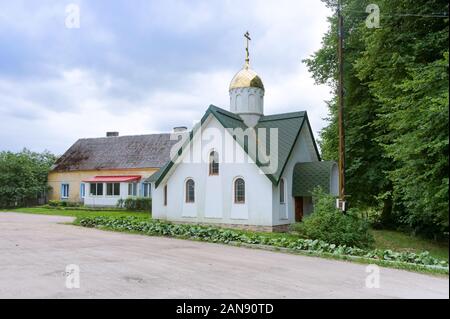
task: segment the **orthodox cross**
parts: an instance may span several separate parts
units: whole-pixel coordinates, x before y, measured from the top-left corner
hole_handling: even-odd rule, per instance
[[[246,66],[250,65],[249,64],[249,40],[251,40],[248,30],[244,35],[244,36],[246,39],[246,57],[245,62],[246,60]]]

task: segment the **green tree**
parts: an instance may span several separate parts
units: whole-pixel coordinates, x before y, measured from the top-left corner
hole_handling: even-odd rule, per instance
[[[48,152],[37,153],[24,149],[23,151],[16,153],[6,151],[0,152],[0,207],[5,207],[22,206],[35,203],[37,199],[45,195],[48,189],[47,182],[47,176],[50,168],[56,160],[56,156]]]
[[[357,205],[361,207],[370,207],[378,205],[381,194],[389,194],[393,188],[386,173],[390,168],[391,162],[383,160],[385,150],[376,142],[380,132],[374,124],[380,105],[373,97],[367,84],[360,80],[354,62],[360,58],[365,49],[362,34],[365,27],[365,8],[369,1],[344,1],[343,11],[344,19],[345,56],[344,71],[345,94],[344,101],[345,107],[346,151],[346,192],[352,205]],[[337,83],[337,18],[336,14],[329,18],[330,27],[323,39],[322,48],[310,58],[304,61],[318,84],[329,84],[336,93]],[[337,98],[335,96],[329,103],[329,116],[330,124],[321,131],[320,138],[320,145],[324,159],[338,160]],[[385,196],[383,208],[386,215],[389,215],[392,207],[390,196]],[[336,8],[337,1],[324,1],[329,7]],[[354,11],[360,13],[355,15]]]
[[[448,11],[448,2],[443,0],[425,1],[381,1],[381,12],[386,12],[386,17],[382,19],[382,28],[375,30],[363,30],[365,49],[362,55],[354,64],[360,80],[367,83],[371,93],[380,106],[374,126],[382,133],[377,140],[384,150],[386,159],[394,164],[388,172],[393,188],[392,195],[396,204],[394,208],[399,222],[405,223],[414,230],[432,235],[439,235],[448,229],[448,31],[448,18],[429,16],[433,13],[444,13]],[[418,13],[410,16],[404,13]]]
[[[344,0],[342,7],[345,24],[345,63],[344,67],[346,150],[346,189],[352,203],[358,206],[381,206],[383,211],[383,222],[407,225],[416,231],[436,235],[448,230],[448,18],[442,17],[448,10],[448,1],[440,0],[399,0],[395,1],[383,0],[377,2],[380,8],[381,28],[369,29],[365,24],[365,9],[369,1]],[[336,14],[329,19],[330,28],[324,38],[322,48],[311,57],[305,61],[317,82],[330,84],[336,89],[336,45],[337,41]],[[324,158],[337,159],[336,97],[330,103],[330,125],[321,132],[321,144]],[[335,8],[337,1],[323,1],[329,6]],[[439,12],[441,17],[432,16]]]

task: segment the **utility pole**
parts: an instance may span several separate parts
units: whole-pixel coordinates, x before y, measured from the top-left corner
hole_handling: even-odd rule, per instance
[[[343,85],[344,81],[343,76],[344,69],[343,56],[343,43],[344,33],[343,18],[341,10],[341,0],[339,0],[338,3],[338,49],[338,117],[339,143],[339,161],[338,165],[339,175],[339,198],[337,201],[337,207],[345,212],[346,208],[345,197],[345,144],[344,121],[344,90]]]

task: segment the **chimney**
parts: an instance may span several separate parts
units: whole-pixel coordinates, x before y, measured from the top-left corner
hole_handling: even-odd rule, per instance
[[[119,132],[106,132],[106,137],[117,137],[119,136]]]
[[[187,131],[187,127],[185,126],[177,126],[179,127],[174,127],[173,130],[174,133],[178,133]]]

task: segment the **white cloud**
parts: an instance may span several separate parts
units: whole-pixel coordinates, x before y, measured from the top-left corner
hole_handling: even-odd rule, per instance
[[[250,52],[253,66],[263,79],[266,90],[265,106],[266,114],[307,110],[313,129],[316,133],[326,124],[322,119],[328,114],[324,100],[330,99],[329,88],[316,86],[301,61],[320,47],[321,38],[327,27],[326,17],[330,13],[320,1],[228,1],[223,2],[196,2],[170,1],[169,4],[140,2],[132,7],[133,21],[119,19],[121,12],[110,10],[115,15],[110,25],[103,15],[108,13],[96,11],[90,2],[81,1],[81,31],[60,29],[58,23],[64,24],[64,5],[58,3],[29,7],[22,3],[8,6],[8,18],[0,23],[0,27],[24,36],[46,59],[33,61],[41,67],[39,73],[31,72],[21,76],[0,74],[0,113],[2,117],[2,128],[0,132],[0,150],[7,149],[16,150],[26,147],[39,151],[46,149],[59,153],[64,152],[77,138],[103,136],[107,130],[119,131],[121,135],[169,131],[173,126],[184,125],[191,126],[194,120],[199,120],[210,103],[228,109],[228,85],[235,72],[242,66],[244,52],[242,33],[248,29],[254,34]],[[171,52],[187,67],[182,70],[170,64],[162,65],[159,60],[150,60],[143,66],[141,56],[146,54],[145,50],[157,51],[162,42],[151,43],[151,47],[145,46],[140,37],[133,38],[132,28],[137,26],[151,33],[163,32],[181,34],[187,37],[199,34],[213,34],[215,43],[209,43],[211,38],[190,43],[191,47],[199,46],[198,50],[190,54],[205,55],[205,47],[217,46],[225,50],[214,53],[213,63],[205,64],[197,70],[189,67],[193,57],[183,55],[183,47],[177,48],[182,52]],[[95,57],[84,51],[77,51],[82,43],[89,49],[93,43],[100,52]],[[242,58],[237,65],[223,64],[230,52]],[[116,31],[123,28],[130,32],[126,39]],[[54,50],[43,50],[48,42]],[[7,47],[9,43],[3,43],[0,35],[0,46]],[[113,25],[119,21],[123,27]]]

